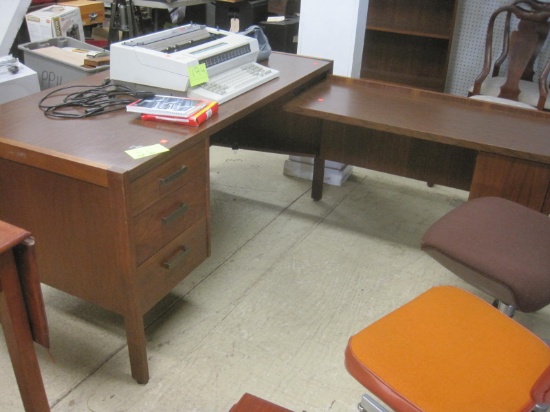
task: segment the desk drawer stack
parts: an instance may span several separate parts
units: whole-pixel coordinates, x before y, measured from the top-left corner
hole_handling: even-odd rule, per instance
[[[135,243],[135,255],[137,270],[137,281],[142,309],[146,311],[161,299],[207,257],[208,250],[207,229],[207,149],[202,142],[191,148],[130,183],[130,200]]]

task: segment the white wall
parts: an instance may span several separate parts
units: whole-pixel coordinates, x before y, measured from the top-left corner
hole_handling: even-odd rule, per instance
[[[24,17],[28,8],[31,3],[31,0],[0,0],[0,7],[1,11],[0,16],[0,57],[8,54],[19,29],[24,19]]]
[[[326,58],[334,60],[334,74],[352,77],[359,77],[360,72],[368,5],[369,0],[344,0],[336,2],[332,0],[301,0],[300,21],[298,41],[298,54],[315,57]]]

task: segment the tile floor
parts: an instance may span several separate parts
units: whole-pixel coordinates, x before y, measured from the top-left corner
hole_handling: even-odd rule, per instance
[[[323,201],[311,201],[309,181],[282,175],[285,156],[212,147],[211,158],[212,255],[146,316],[149,360],[151,379],[147,385],[140,385],[131,380],[122,318],[46,286],[44,292],[52,342],[51,354],[36,346],[50,404],[53,412],[190,411],[218,412],[227,411],[246,391],[297,411],[354,411],[364,389],[346,373],[343,362],[345,346],[350,335],[435,284],[456,284],[472,290],[418,249],[420,236],[433,221],[465,200],[468,193],[442,187],[429,188],[423,183],[358,168],[342,187],[325,186]],[[0,349],[0,411],[23,411],[5,346]],[[545,338],[549,338],[550,312],[544,311],[529,315],[518,314],[515,318]]]

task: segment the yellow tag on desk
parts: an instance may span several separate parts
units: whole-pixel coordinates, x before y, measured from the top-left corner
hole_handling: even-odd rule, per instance
[[[193,87],[205,83],[209,81],[206,65],[207,64],[203,63],[198,65],[194,66],[188,68],[188,74],[190,82],[191,87]]]
[[[155,155],[160,153],[169,151],[170,150],[160,144],[153,145],[126,150],[126,153],[134,159],[138,159],[149,156]]]

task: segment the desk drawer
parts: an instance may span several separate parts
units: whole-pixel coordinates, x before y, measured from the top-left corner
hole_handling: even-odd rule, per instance
[[[140,177],[131,183],[130,192],[130,201],[132,212],[134,216],[138,214],[156,202],[163,196],[180,188],[192,180],[206,173],[207,147],[205,143],[201,142],[170,160],[160,165],[143,176]]]
[[[167,195],[134,218],[134,222],[136,245],[136,257],[138,266],[160,249],[167,243],[183,232],[200,218],[206,216],[206,180],[203,174],[182,187]]]
[[[206,218],[202,218],[183,233],[138,267],[137,278],[143,312],[148,310],[167,294],[207,257],[207,223]]]

